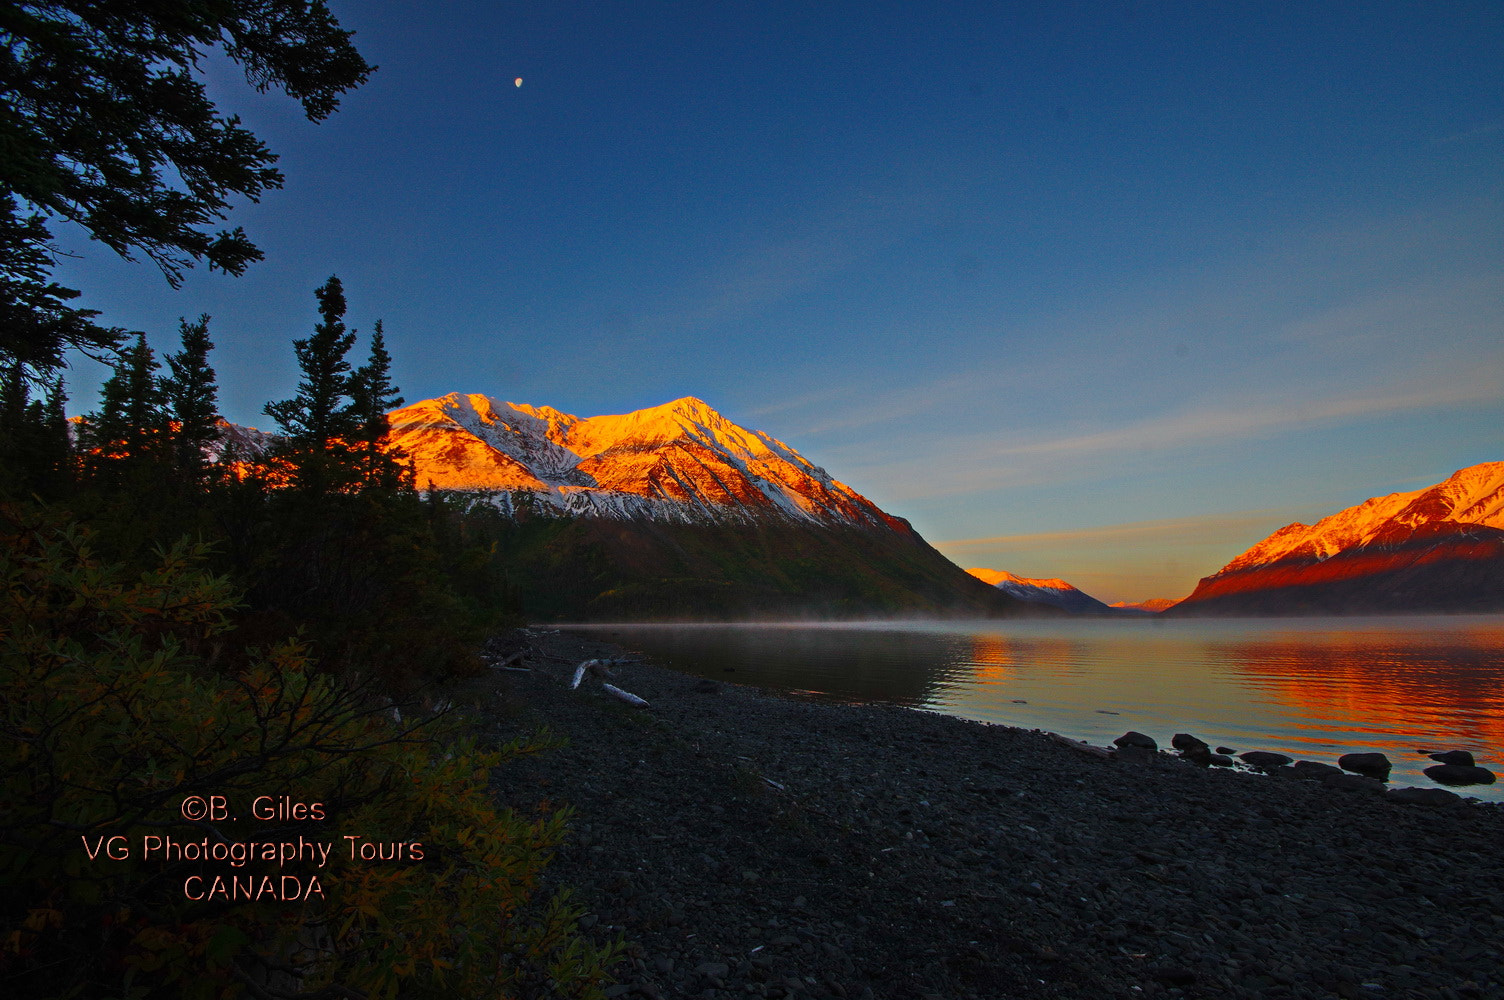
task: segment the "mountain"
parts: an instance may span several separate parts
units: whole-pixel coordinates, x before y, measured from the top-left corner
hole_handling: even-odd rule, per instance
[[[764,433],[739,427],[699,399],[687,398],[627,414],[582,418],[547,407],[502,402],[483,395],[454,393],[391,412],[391,445],[410,456],[419,488],[434,489],[491,526],[508,580],[526,615],[534,619],[852,617],[956,615],[990,617],[1036,610],[976,581],[927,544],[904,520],[887,513],[782,442]]]
[[[1110,606],[1086,594],[1063,580],[1022,578],[1007,572],[983,568],[970,568],[966,572],[1003,593],[1022,601],[1053,606],[1076,613],[1110,614],[1115,612]]]
[[[1166,599],[1159,598],[1138,602],[1115,602],[1110,605],[1111,608],[1130,612],[1159,613],[1164,611],[1178,603],[1176,599]]]
[[[1291,524],[1270,535],[1200,583],[1170,614],[1297,614],[1504,610],[1504,462],[1490,462],[1459,470],[1443,482],[1421,490],[1376,497],[1320,520],[1315,525]]]
[[[691,397],[622,415],[580,418],[551,408],[500,402],[482,395],[453,393],[391,412],[391,443],[411,456],[420,488],[431,482],[437,489],[489,494],[489,503],[509,512],[521,503],[563,514],[701,524],[740,524],[776,520],[908,530],[907,523],[888,514],[783,443],[763,433],[740,428],[700,400]]]

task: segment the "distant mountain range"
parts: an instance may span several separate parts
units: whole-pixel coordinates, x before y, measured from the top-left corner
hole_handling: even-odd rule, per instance
[[[526,613],[536,617],[713,617],[1076,614],[1244,615],[1504,610],[1504,462],[1476,464],[1427,489],[1377,497],[1316,522],[1284,527],[1202,580],[1188,598],[1107,605],[1060,579],[1032,579],[981,567],[963,571],[932,548],[914,530],[777,439],[736,425],[701,400],[689,397],[628,414],[580,418],[549,407],[501,402],[483,395],[454,393],[391,412],[391,442],[410,456],[420,490],[430,485],[475,511],[493,511],[507,550],[507,565]],[[223,423],[215,453],[258,454],[276,439],[266,433]]]
[[[1156,598],[1138,602],[1113,602],[1110,607],[1124,611],[1156,614],[1164,611],[1178,604],[1177,600],[1173,599]]]
[[[893,517],[774,437],[738,426],[699,399],[686,398],[628,414],[582,418],[547,407],[502,402],[483,395],[454,393],[391,412],[391,443],[412,459],[418,487],[441,490],[478,514],[493,511],[508,572],[526,615],[547,619],[994,616],[1051,611],[1012,598],[975,580],[928,545],[903,518]]]
[[[984,568],[971,568],[966,571],[978,579],[1021,601],[1049,605],[1076,613],[1110,614],[1115,612],[1110,606],[1086,594],[1067,582],[1059,579],[1040,579],[1019,577],[1009,572]]]
[[[971,568],[966,571],[978,579],[1021,601],[1052,606],[1077,614],[1128,615],[1156,614],[1175,604],[1173,599],[1153,599],[1142,602],[1119,602],[1109,605],[1087,594],[1062,579],[1023,578],[1005,571],[985,568]]]
[[[1374,613],[1424,611],[1476,611],[1504,609],[1504,462],[1488,462],[1460,470],[1443,482],[1421,490],[1374,498],[1308,525],[1295,523],[1278,530],[1199,583],[1194,592],[1167,613],[1179,615]]]

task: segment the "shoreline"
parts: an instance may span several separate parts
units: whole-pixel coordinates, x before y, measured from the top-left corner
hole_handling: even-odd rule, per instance
[[[609,996],[680,997],[1119,997],[1486,997],[1504,993],[1504,858],[1504,808],[1460,801],[1432,807],[1293,778],[1201,767],[1161,754],[1093,756],[1037,732],[900,708],[806,700],[682,674],[648,663],[622,664],[612,682],[649,701],[645,710],[614,701],[593,678],[569,690],[575,663],[620,652],[595,636],[515,629],[487,645],[496,659],[523,651],[528,672],[494,671],[477,683],[482,695],[508,707],[487,713],[496,737],[545,726],[571,740],[568,747],[510,763],[493,780],[503,803],[530,812],[542,800],[575,807],[570,837],[546,873],[549,884],[573,886],[591,935],[625,934],[630,949]]]

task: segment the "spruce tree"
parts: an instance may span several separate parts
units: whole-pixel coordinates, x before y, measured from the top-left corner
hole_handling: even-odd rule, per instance
[[[143,334],[138,333],[135,343],[121,351],[113,374],[102,386],[100,409],[87,420],[87,438],[95,460],[129,460],[137,464],[155,457],[166,435],[168,420],[160,381],[155,373],[159,366]]]
[[[362,472],[366,487],[397,488],[403,481],[403,455],[382,446],[390,427],[387,412],[403,405],[404,400],[390,378],[391,357],[385,346],[383,324],[378,320],[373,331],[369,361],[354,373],[351,408],[358,423],[357,435],[363,455]]]
[[[173,445],[175,465],[190,482],[201,482],[206,466],[205,449],[218,438],[217,382],[215,372],[208,362],[208,354],[213,346],[208,334],[209,315],[203,314],[192,324],[180,318],[181,351],[165,358],[170,375],[161,381],[167,409],[174,426]]]
[[[352,408],[359,423],[358,439],[370,445],[377,445],[390,429],[386,413],[404,404],[399,388],[390,381],[391,357],[385,346],[382,320],[377,320],[374,327],[369,361],[356,372],[353,380]]]
[[[321,451],[337,440],[348,442],[358,437],[359,423],[348,402],[354,384],[351,367],[346,357],[355,340],[354,332],[347,332],[343,319],[347,307],[342,285],[337,276],[332,276],[316,291],[321,319],[312,336],[294,343],[295,354],[303,377],[293,399],[269,403],[264,408],[296,447]]]
[[[0,374],[0,497],[10,499],[36,495],[51,498],[63,495],[72,480],[73,454],[65,411],[66,395],[61,374],[46,380],[42,399],[31,399],[25,375],[14,366]]]

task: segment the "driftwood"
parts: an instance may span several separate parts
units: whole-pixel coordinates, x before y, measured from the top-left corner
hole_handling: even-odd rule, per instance
[[[529,651],[526,649],[518,651],[503,659],[491,661],[489,665],[491,669],[506,670],[528,670],[529,668],[517,666],[527,655]]]
[[[1114,756],[1113,752],[1105,748],[1088,744],[1084,742],[1068,738],[1055,733],[1046,733],[1051,740],[1061,745],[1098,759],[1110,759]]]
[[[583,661],[577,665],[571,683],[571,689],[577,689],[587,675],[598,678],[615,677],[614,665],[636,662],[629,659],[619,658],[617,659],[592,659]]]
[[[602,684],[603,690],[613,697],[635,707],[644,708],[648,707],[648,702],[634,694],[628,692],[608,683]]]

